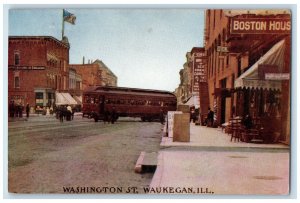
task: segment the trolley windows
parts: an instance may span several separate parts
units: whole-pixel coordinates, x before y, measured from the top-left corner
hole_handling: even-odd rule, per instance
[[[146,98],[137,97],[139,98],[131,97],[127,97],[127,98],[121,95],[116,96],[112,95],[107,95],[104,101],[105,104],[118,105],[140,106],[152,106],[163,107],[176,106],[177,102],[174,100],[167,98],[150,98],[144,97]],[[98,104],[103,102],[104,96],[102,95],[85,95],[84,98],[84,103]]]

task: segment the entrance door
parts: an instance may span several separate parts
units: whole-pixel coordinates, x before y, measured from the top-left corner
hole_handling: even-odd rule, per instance
[[[227,97],[226,93],[222,93],[221,96],[221,120],[220,120],[222,125],[222,123],[225,123],[226,109],[226,95]],[[220,83],[221,83],[220,85],[222,90],[226,90],[226,88],[227,78],[225,78],[221,80]]]

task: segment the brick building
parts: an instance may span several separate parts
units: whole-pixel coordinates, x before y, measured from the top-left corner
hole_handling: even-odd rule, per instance
[[[117,86],[117,76],[101,61],[97,59],[94,62],[86,64],[70,64],[69,67],[77,71],[82,77],[82,88],[83,90],[92,85],[111,86]]]
[[[68,91],[70,94],[75,100],[78,104],[81,104],[82,102],[82,75],[78,73],[77,73],[76,69],[72,68],[69,67],[69,89]]]
[[[289,79],[290,67],[290,38],[291,24],[289,11],[285,10],[206,10],[205,38],[205,48],[208,58],[208,66],[207,70],[209,99],[210,106],[214,108],[215,114],[215,122],[219,125],[236,116],[242,117],[248,114],[255,118],[261,118],[267,120],[270,126],[275,126],[279,128],[274,130],[279,135],[279,139],[288,143],[290,136],[290,83]]]
[[[175,91],[175,93],[179,102],[190,106],[192,108],[199,109],[200,116],[202,123],[206,116],[208,107],[209,106],[208,101],[208,93],[206,68],[207,64],[206,53],[205,49],[202,47],[193,47],[191,51],[186,53],[186,61],[183,66],[179,73],[180,75],[180,83],[178,87]]]
[[[50,36],[9,36],[8,57],[8,96],[9,101],[14,100],[15,103],[24,105],[28,102],[31,107],[42,106],[52,106],[55,102],[55,92],[67,92],[69,83],[69,72],[68,68],[69,60],[69,44],[58,40]]]
[[[98,59],[94,61],[93,64],[98,64],[100,68],[101,72],[101,85],[104,86],[117,86],[117,79],[118,79],[116,75],[100,60]]]
[[[177,99],[178,102],[183,104],[184,103],[185,103],[191,98],[192,94],[192,82],[191,84],[192,78],[192,66],[190,65],[191,61],[191,53],[189,52],[187,52],[186,57],[186,61],[183,65],[183,70],[182,68],[179,72],[180,78],[180,83],[178,87],[179,88],[176,88],[175,92]]]
[[[102,72],[100,68],[99,64],[70,64],[69,67],[71,69],[76,70],[77,73],[81,75],[82,85],[82,90],[86,89],[88,86],[93,85],[100,85],[101,83],[101,74]]]

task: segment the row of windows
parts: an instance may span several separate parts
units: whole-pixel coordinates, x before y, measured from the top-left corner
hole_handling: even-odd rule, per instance
[[[161,106],[171,106],[176,105],[176,102],[163,101],[157,100],[147,100],[129,99],[123,99],[107,98],[109,99],[105,99],[104,103],[106,104],[125,105],[142,105]],[[98,104],[103,102],[103,101],[98,99],[98,98],[86,96],[84,97],[84,101],[85,103]]]
[[[59,65],[58,62],[52,60],[48,60],[47,63],[48,66],[54,67],[58,67],[65,72],[67,71],[67,65],[66,61],[59,61]],[[19,51],[15,51],[14,56],[14,64],[16,65],[20,65],[20,55]]]
[[[57,76],[55,76],[55,78],[50,79],[52,78],[47,77],[47,85],[52,87],[53,88],[57,89],[60,85],[61,84],[65,85],[64,86],[64,89],[66,89],[66,79],[65,75],[63,78],[57,78]],[[20,78],[17,74],[15,77],[14,75],[14,88],[20,88]],[[80,88],[80,83],[78,84],[75,83],[75,88]]]

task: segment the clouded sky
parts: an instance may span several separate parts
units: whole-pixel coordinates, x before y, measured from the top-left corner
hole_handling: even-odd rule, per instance
[[[68,38],[71,46],[70,51],[70,64],[80,64],[84,55],[86,64],[89,59],[95,60],[98,59],[102,60],[118,77],[118,86],[135,87],[139,88],[158,89],[173,91],[178,87],[180,81],[179,72],[186,60],[185,55],[189,51],[194,47],[203,46],[204,11],[200,9],[66,9],[77,17],[74,25],[65,22],[65,34]],[[52,36],[60,40],[62,27],[62,9],[16,9],[9,11],[9,35],[40,36]]]

